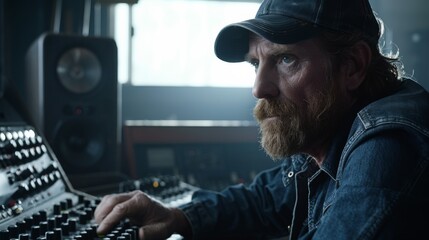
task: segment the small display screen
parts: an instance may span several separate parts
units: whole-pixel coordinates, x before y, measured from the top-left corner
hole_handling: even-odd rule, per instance
[[[149,168],[170,168],[175,166],[175,157],[174,150],[171,148],[166,147],[164,148],[148,148],[147,151],[147,163]]]

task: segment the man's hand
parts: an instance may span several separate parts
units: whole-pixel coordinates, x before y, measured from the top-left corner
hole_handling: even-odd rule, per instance
[[[120,222],[125,219],[129,219],[131,224],[134,224],[140,227],[139,234],[139,238],[145,240],[166,239],[174,233],[178,233],[182,235],[189,233],[190,227],[188,222],[182,211],[176,208],[168,208],[164,206],[159,202],[151,198],[141,191],[133,191],[133,192],[117,194],[106,195],[97,207],[94,214],[95,220],[99,225],[97,230],[98,234],[106,234]]]

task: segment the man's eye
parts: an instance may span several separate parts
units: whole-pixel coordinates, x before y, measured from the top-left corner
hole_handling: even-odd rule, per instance
[[[282,56],[282,60],[281,58],[282,63],[288,64],[292,64],[295,60],[295,57],[294,57],[290,55],[286,55]]]
[[[254,67],[255,71],[258,69],[259,65],[259,61],[253,60],[255,61],[250,61],[249,63]]]

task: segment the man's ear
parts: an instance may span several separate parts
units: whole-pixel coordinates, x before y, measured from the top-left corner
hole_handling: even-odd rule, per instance
[[[351,52],[350,57],[346,65],[346,73],[347,79],[346,86],[347,90],[352,91],[358,88],[364,80],[366,76],[369,65],[371,61],[372,55],[370,48],[367,43],[363,41],[359,41],[351,48]]]

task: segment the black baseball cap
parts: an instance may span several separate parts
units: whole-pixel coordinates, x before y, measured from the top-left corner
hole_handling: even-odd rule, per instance
[[[307,39],[320,33],[323,29],[328,30],[347,33],[359,32],[365,36],[367,40],[374,42],[378,42],[379,36],[379,26],[368,0],[264,0],[260,6],[255,18],[228,25],[220,31],[215,41],[215,53],[218,58],[227,62],[240,62],[244,61],[244,57],[248,50],[249,33],[252,32],[263,37],[271,42],[279,44],[289,44],[298,42]]]

